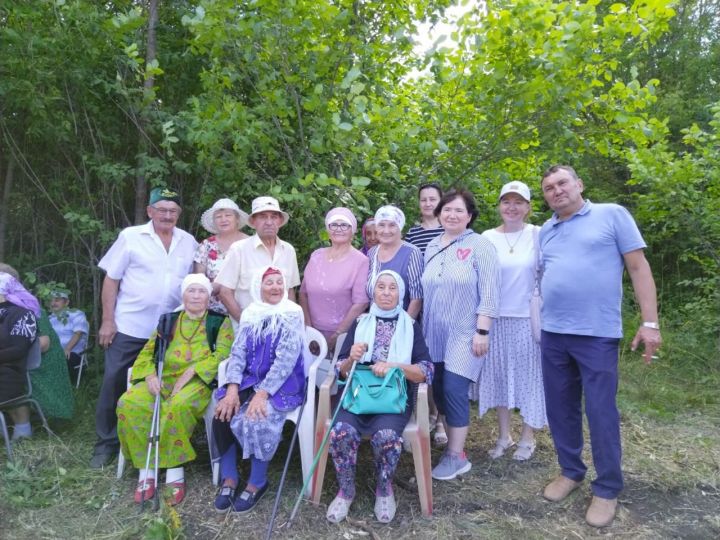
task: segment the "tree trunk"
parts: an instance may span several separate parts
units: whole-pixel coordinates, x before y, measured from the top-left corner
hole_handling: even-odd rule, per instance
[[[147,182],[142,161],[149,150],[147,126],[149,125],[149,114],[152,102],[142,107],[139,116],[139,142],[136,179],[135,186],[135,224],[143,224],[147,219],[146,209],[147,203]],[[157,55],[156,29],[158,18],[158,8],[159,0],[149,0],[148,9],[148,22],[146,52],[146,64],[154,61]],[[151,72],[144,80],[144,96],[151,94],[154,86],[154,76]]]
[[[4,181],[0,198],[0,261],[4,261],[5,257],[5,251],[6,235],[8,216],[8,203],[14,178],[15,160],[12,153],[8,152],[8,163]]]

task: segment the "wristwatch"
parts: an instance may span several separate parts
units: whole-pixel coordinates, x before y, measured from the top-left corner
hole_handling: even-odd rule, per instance
[[[642,323],[642,327],[651,328],[651,329],[660,330],[660,326],[659,323],[655,322],[650,322],[646,321]]]
[[[476,329],[476,333],[482,336],[486,336],[489,335],[489,330],[478,328]]]

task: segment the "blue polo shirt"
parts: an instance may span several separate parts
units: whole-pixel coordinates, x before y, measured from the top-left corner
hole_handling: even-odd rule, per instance
[[[622,277],[624,269],[623,254],[647,247],[633,218],[625,208],[615,204],[593,204],[588,200],[579,211],[566,220],[559,221],[556,214],[543,225],[540,233],[543,267],[541,286],[543,300],[542,317],[542,330],[556,333],[616,338],[622,337],[621,303],[622,299]]]

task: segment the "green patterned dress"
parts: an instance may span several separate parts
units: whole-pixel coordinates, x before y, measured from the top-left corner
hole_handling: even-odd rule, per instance
[[[208,344],[205,318],[193,320],[183,315],[177,321],[174,337],[168,346],[163,367],[159,454],[159,468],[174,468],[195,459],[196,454],[190,442],[190,438],[197,423],[203,416],[210,400],[211,391],[208,385],[216,378],[219,363],[228,357],[233,341],[233,333],[230,319],[226,318],[220,327],[216,342],[216,350],[212,353]],[[155,331],[138,356],[132,368],[132,380],[135,384],[121,396],[117,406],[118,434],[123,454],[137,468],[145,467],[147,448],[147,438],[150,427],[155,397],[148,390],[145,377],[155,372],[153,357],[156,335]],[[190,366],[194,367],[195,375],[174,397],[170,395],[177,380]],[[151,463],[154,463],[154,452],[151,456]]]
[[[51,326],[47,313],[44,309],[38,321],[38,336],[48,336],[50,340],[50,345],[47,351],[42,354],[41,365],[38,369],[30,371],[30,375],[32,386],[32,395],[39,403],[46,417],[69,419],[73,418],[74,406],[74,398],[68,372],[66,358],[58,336]]]

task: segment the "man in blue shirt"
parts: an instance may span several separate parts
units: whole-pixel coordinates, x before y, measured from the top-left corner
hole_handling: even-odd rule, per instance
[[[611,524],[615,515],[618,495],[623,487],[619,414],[616,403],[619,341],[622,336],[621,304],[623,271],[627,268],[639,304],[643,322],[630,345],[633,351],[643,342],[645,363],[650,363],[661,342],[657,313],[656,290],[650,267],[644,255],[645,244],[633,219],[627,210],[616,204],[594,204],[582,197],[584,185],[572,167],[557,164],[545,172],[541,181],[544,198],[555,214],[542,226],[540,237],[543,263],[542,292],[543,296],[542,337],[543,372],[548,420],[562,473],[545,487],[543,496],[552,501],[561,501],[582,483],[587,469],[583,461],[582,396],[585,395],[585,410],[589,425],[593,460],[597,475],[592,484],[593,497],[585,518],[590,526],[603,527]]]

